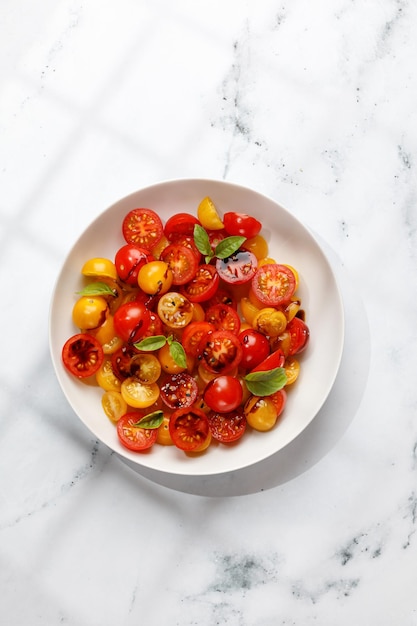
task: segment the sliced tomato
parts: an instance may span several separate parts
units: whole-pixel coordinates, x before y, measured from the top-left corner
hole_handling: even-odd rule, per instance
[[[114,352],[111,356],[111,362],[112,370],[115,375],[121,381],[133,375],[133,359],[138,353],[133,347],[124,345]]]
[[[127,243],[134,244],[145,248],[149,250],[157,244],[163,235],[163,225],[161,219],[155,211],[147,208],[137,208],[128,212],[123,221],[122,226],[122,230],[123,236]]]
[[[188,213],[182,212],[183,213],[178,213],[170,217],[167,221],[164,228],[164,233],[168,240],[171,240],[175,238],[179,235],[183,235],[192,236],[193,234],[195,224],[199,224],[199,220],[193,215]]]
[[[216,304],[225,304],[234,308],[237,309],[237,303],[236,299],[227,289],[219,288],[216,293],[206,304],[207,307],[210,307]]]
[[[86,378],[97,373],[101,366],[104,360],[104,354],[102,346],[94,336],[86,333],[78,333],[67,340],[64,345],[62,351],[62,360],[65,367],[72,375],[78,378]]]
[[[215,249],[220,242],[228,236],[228,235],[224,229],[220,230],[208,230],[206,231],[209,239],[210,245],[213,251],[213,253]]]
[[[309,329],[305,322],[298,317],[294,317],[287,325],[286,329],[290,334],[290,345],[288,355],[292,355],[297,354],[303,351],[307,346],[309,339]]]
[[[232,372],[240,363],[242,356],[242,346],[236,334],[226,330],[218,330],[203,337],[199,347],[199,357],[204,367],[210,372],[217,374],[226,374]]]
[[[195,243],[193,234],[191,235],[184,234],[178,233],[173,233],[170,240],[171,243],[189,248],[195,256],[198,264],[200,264],[202,256]]]
[[[233,285],[238,285],[245,284],[253,278],[256,272],[258,264],[257,258],[251,251],[245,250],[239,250],[226,259],[216,259],[216,268],[221,278],[227,283]]]
[[[199,265],[192,280],[180,287],[181,292],[192,302],[205,302],[214,296],[217,291],[219,285],[220,279],[215,267],[209,264]]]
[[[210,323],[206,321],[195,321],[186,326],[182,335],[181,341],[184,349],[187,354],[193,357],[197,356],[200,343],[201,343],[202,337],[215,330],[215,327]]]
[[[241,438],[245,432],[247,423],[246,417],[242,409],[230,412],[231,413],[221,413],[214,411],[210,411],[207,416],[208,418],[210,430],[213,438],[222,443],[231,443]]]
[[[179,448],[185,451],[192,451],[202,447],[210,435],[210,431],[208,419],[205,413],[201,410],[194,407],[178,409],[171,415],[169,425],[169,430],[173,443]]]
[[[122,281],[130,285],[137,286],[137,279],[140,268],[146,263],[154,259],[147,249],[143,248],[134,244],[126,244],[117,251],[115,258],[115,263],[117,274]]]
[[[198,386],[195,378],[186,372],[182,372],[168,376],[160,387],[160,392],[161,398],[168,408],[175,409],[190,407],[197,400],[198,390]]]
[[[196,257],[191,248],[173,243],[166,247],[161,254],[161,260],[167,263],[173,274],[173,285],[182,285],[188,282],[193,278],[198,266],[198,262]]]
[[[229,235],[239,236],[243,236],[247,238],[251,238],[259,234],[263,225],[254,217],[243,213],[235,212],[226,212],[223,217],[223,221],[225,229]]]
[[[269,396],[269,397],[272,401],[276,409],[277,413],[277,417],[279,417],[283,411],[285,407],[287,398],[287,394],[285,390],[286,389],[282,389]]]
[[[294,274],[288,266],[273,263],[263,265],[258,268],[252,280],[252,289],[257,299],[264,305],[269,306],[276,307],[289,302],[294,293],[296,286],[296,279]]]
[[[141,452],[150,449],[156,441],[157,437],[157,429],[148,429],[137,426],[138,420],[140,420],[140,415],[136,412],[129,412],[122,416],[117,423],[117,432],[119,439],[123,446],[132,451]]]
[[[241,323],[237,311],[231,306],[219,303],[212,306],[206,311],[205,320],[214,326],[216,330],[227,330],[237,334],[239,333]]]
[[[268,356],[250,371],[256,372],[257,371],[268,371],[274,369],[278,367],[283,367],[285,362],[285,355],[282,349],[277,349]]]
[[[193,315],[193,305],[184,295],[173,291],[162,295],[158,303],[157,311],[162,323],[172,329],[181,329],[187,326],[191,322]]]

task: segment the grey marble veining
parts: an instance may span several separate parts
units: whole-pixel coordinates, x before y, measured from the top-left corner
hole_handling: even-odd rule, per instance
[[[66,624],[70,626],[140,625],[325,626],[417,626],[417,531],[417,391],[416,203],[417,5],[410,0],[287,2],[167,2],[49,0],[35,4],[25,0],[3,0],[0,10],[0,268],[2,291],[2,348],[0,400],[0,622],[6,626]],[[49,303],[59,268],[77,237],[98,214],[122,196],[158,181],[176,178],[215,178],[249,186],[279,202],[316,233],[339,277],[346,308],[347,339],[339,375],[326,404],[307,430],[282,453],[260,465],[257,471],[219,480],[165,484],[151,472],[139,476],[86,430],[64,399],[53,370],[48,347]]]

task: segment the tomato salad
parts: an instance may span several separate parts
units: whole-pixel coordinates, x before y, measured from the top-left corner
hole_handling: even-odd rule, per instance
[[[211,198],[205,197],[198,206],[197,215],[178,213],[164,222],[151,208],[136,208],[127,213],[120,225],[124,243],[115,253],[114,260],[106,258],[89,258],[81,269],[86,285],[77,295],[71,317],[77,332],[65,342],[62,352],[63,363],[70,374],[85,382],[97,384],[103,391],[102,404],[104,413],[114,423],[121,444],[132,451],[147,452],[154,444],[173,445],[187,453],[201,453],[213,443],[232,444],[250,430],[269,431],[276,425],[285,407],[288,390],[299,377],[300,355],[309,343],[309,330],[297,291],[299,282],[297,269],[268,257],[268,245],[261,233],[262,225],[254,216],[232,211],[225,212],[222,217]]]

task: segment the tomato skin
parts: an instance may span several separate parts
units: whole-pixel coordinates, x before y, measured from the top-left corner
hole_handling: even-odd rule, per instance
[[[246,370],[253,369],[268,357],[270,352],[270,346],[269,342],[263,334],[253,329],[247,329],[240,332],[238,336],[242,346],[242,358],[240,364],[240,366]]]
[[[67,340],[64,345],[62,351],[62,360],[65,367],[72,375],[78,378],[83,379],[96,374],[100,368],[104,360],[104,353],[101,344],[92,335],[85,333],[78,333]]]
[[[204,336],[200,343],[198,354],[202,364],[209,372],[216,374],[227,374],[233,371],[240,363],[242,356],[242,347],[237,335],[229,331],[223,330],[218,330]]]
[[[295,355],[300,353],[304,351],[308,344],[310,334],[308,326],[298,317],[294,317],[287,325],[287,330],[290,334],[290,345],[288,353],[289,356]]]
[[[173,412],[170,418],[169,429],[172,440],[175,446],[185,451],[192,451],[202,447],[210,435],[210,431],[208,419],[205,413],[201,410],[194,407],[179,409]]]
[[[236,409],[241,404],[243,396],[243,392],[241,384],[237,378],[229,375],[222,375],[215,378],[207,384],[206,388],[203,395],[204,401],[212,410],[221,413],[228,413]]]
[[[232,307],[226,304],[219,303],[212,306],[206,311],[205,319],[214,326],[216,330],[227,330],[236,334],[239,333],[241,323],[237,311]]]
[[[154,260],[141,267],[138,274],[138,285],[146,294],[153,295],[161,295],[167,292],[171,287],[173,279],[173,274],[167,263],[161,260]]]
[[[211,299],[215,294],[219,286],[220,280],[219,276],[214,266],[207,264],[199,265],[192,280],[180,287],[180,291],[192,302],[200,303]]]
[[[269,396],[270,399],[273,403],[276,409],[277,413],[277,417],[279,417],[282,413],[285,407],[287,398],[287,394],[285,390],[286,389],[282,389]]]
[[[172,240],[179,235],[183,235],[192,236],[194,231],[194,226],[200,222],[194,215],[187,213],[182,212],[174,215],[169,218],[166,223],[164,229],[164,233],[168,240]]]
[[[229,235],[242,236],[249,238],[256,236],[261,231],[262,225],[257,219],[252,216],[243,213],[235,212],[226,212],[223,217],[223,221],[225,229]]]
[[[170,375],[163,383],[160,387],[160,392],[161,398],[168,408],[175,409],[186,408],[192,406],[197,399],[198,393],[198,386],[194,377],[184,371],[180,373]]]
[[[132,344],[140,340],[147,331],[150,324],[150,312],[142,302],[132,301],[121,305],[114,315],[114,325],[117,335],[124,341]]]
[[[197,321],[195,322],[191,322],[184,330],[182,337],[182,344],[184,349],[187,354],[193,357],[197,357],[199,349],[199,346],[203,337],[209,333],[213,332],[215,329],[214,325],[206,321]]]
[[[172,243],[164,249],[161,255],[161,260],[167,263],[173,275],[172,285],[183,285],[190,281],[194,276],[198,266],[198,262],[196,257],[190,247],[182,246],[178,244]]]
[[[123,221],[122,226],[122,233],[124,238],[127,243],[139,245],[149,250],[157,244],[163,235],[163,225],[161,220],[155,211],[147,208],[137,208],[128,212]]]
[[[239,250],[227,258],[216,260],[216,268],[222,280],[231,285],[241,285],[249,282],[254,276],[256,272],[258,264],[257,258],[251,251],[245,250]]]
[[[266,371],[274,369],[278,367],[283,367],[285,362],[285,353],[281,349],[277,349],[268,356],[250,371],[254,372],[261,371]]]
[[[189,248],[193,253],[197,261],[197,264],[200,264],[202,257],[202,255],[198,249],[195,243],[193,235],[190,235],[178,233],[173,233],[170,241],[171,243]]]
[[[252,287],[255,297],[265,306],[278,307],[289,302],[295,291],[296,283],[294,274],[288,266],[277,264],[266,264],[258,268],[252,280]]]
[[[147,250],[136,245],[127,243],[116,252],[115,259],[115,263],[117,274],[122,281],[129,285],[136,286],[138,275],[140,268],[148,262],[155,259]]]
[[[147,450],[153,446],[157,438],[157,429],[148,429],[135,426],[140,418],[137,412],[129,412],[118,419],[116,427],[119,439],[123,446],[132,451],[139,452]]]
[[[213,438],[222,443],[226,444],[235,442],[242,437],[246,430],[247,422],[246,417],[243,410],[236,410],[229,413],[222,413],[214,411],[210,411],[207,416],[208,418],[210,430]]]
[[[205,303],[208,308],[217,304],[225,304],[237,310],[237,302],[235,298],[227,289],[219,288],[214,296],[210,300]]]

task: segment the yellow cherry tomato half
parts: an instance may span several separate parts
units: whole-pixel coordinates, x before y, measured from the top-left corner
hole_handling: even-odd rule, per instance
[[[240,302],[240,306],[242,314],[244,318],[248,324],[252,325],[255,318],[260,309],[260,308],[253,304],[249,298],[245,297]]]
[[[167,263],[160,260],[155,260],[145,264],[139,271],[138,276],[138,285],[146,294],[153,295],[162,295],[169,291],[172,284],[173,278],[172,272]]]
[[[157,381],[161,374],[161,365],[158,359],[154,354],[148,353],[139,353],[132,358],[132,364],[131,368],[134,375],[142,384],[151,384]]]
[[[96,380],[98,385],[103,389],[107,391],[120,391],[121,383],[114,373],[111,361],[111,359],[105,358],[101,366],[96,374]]]
[[[172,437],[171,437],[169,429],[169,423],[170,417],[168,414],[164,414],[163,420],[162,424],[158,427],[157,432],[157,436],[156,443],[163,445],[173,445]]]
[[[298,360],[292,356],[286,358],[284,366],[287,379],[286,386],[293,384],[297,379],[299,375],[300,369],[300,364]]]
[[[246,240],[242,246],[242,248],[251,251],[255,255],[258,260],[265,258],[268,254],[268,245],[265,239],[262,235],[258,235]]]
[[[224,225],[219,215],[216,207],[213,201],[209,197],[205,197],[200,203],[197,210],[197,216],[199,221],[203,227],[208,230],[220,230],[224,228]]]
[[[252,323],[253,328],[264,335],[271,337],[276,337],[283,333],[286,328],[287,323],[287,319],[285,315],[282,311],[269,307],[265,307],[257,312]]]
[[[122,382],[121,387],[121,393],[128,406],[136,408],[147,408],[154,404],[158,398],[160,393],[159,386],[155,383],[145,385],[140,382],[134,377],[129,377]]]
[[[72,313],[72,318],[74,323],[79,329],[88,330],[94,329],[102,325],[106,320],[108,308],[107,302],[102,296],[81,296],[74,305]]]
[[[157,312],[163,324],[173,329],[181,329],[188,325],[192,321],[193,315],[193,306],[187,298],[178,292],[168,292],[160,297],[157,307]]]
[[[244,412],[249,425],[256,430],[261,431],[267,431],[273,428],[277,420],[277,410],[272,400],[268,397],[264,397],[252,396],[246,403],[244,407]]]
[[[83,266],[81,272],[84,276],[89,277],[103,277],[110,278],[116,280],[117,278],[117,273],[116,268],[114,262],[106,258],[96,257],[98,258],[93,258],[86,261]]]
[[[101,401],[103,409],[105,413],[110,420],[115,423],[126,413],[128,409],[127,404],[123,397],[119,391],[114,391],[110,390],[104,392],[103,396]]]

